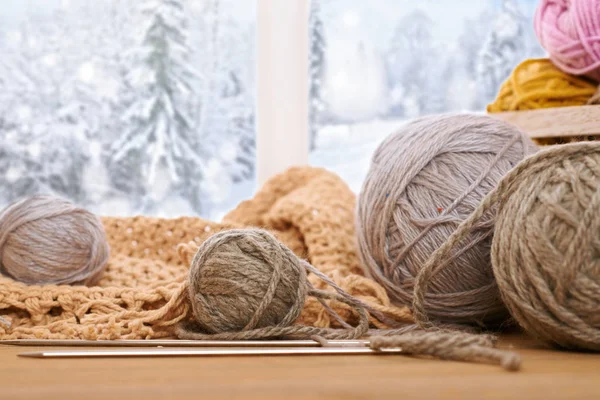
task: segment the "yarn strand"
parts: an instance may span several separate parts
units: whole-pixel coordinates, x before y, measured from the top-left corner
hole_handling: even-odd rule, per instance
[[[500,365],[508,371],[517,371],[521,365],[521,360],[519,355],[511,351],[502,350],[491,347],[492,343],[477,335],[470,335],[459,332],[445,332],[441,331],[427,332],[419,331],[391,337],[377,336],[370,338],[370,348],[381,351],[388,349],[400,349],[403,353],[418,356],[432,356],[440,359],[460,361],[474,361]]]
[[[368,316],[365,310],[358,303],[336,293],[328,292],[316,289],[309,289],[309,295],[322,299],[336,300],[347,304],[354,308],[359,314],[359,324],[351,329],[344,329],[322,328],[303,325],[281,326],[273,326],[236,332],[225,332],[212,334],[208,334],[200,332],[196,324],[192,323],[181,324],[176,331],[177,336],[181,339],[192,340],[245,340],[279,338],[302,339],[312,336],[319,336],[328,339],[356,339],[364,336],[368,330]]]
[[[328,276],[317,269],[304,260],[301,261],[307,270],[317,276],[331,287],[341,296],[342,296],[351,302],[355,302],[357,307],[361,307],[368,311],[372,315],[376,317],[380,321],[387,324],[388,326],[397,327],[404,325],[403,323],[388,317],[383,313],[358,299],[349,295],[332,280]]]

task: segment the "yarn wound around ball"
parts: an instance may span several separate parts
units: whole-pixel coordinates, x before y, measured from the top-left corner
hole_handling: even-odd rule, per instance
[[[557,107],[576,106],[587,104],[597,90],[597,83],[585,78],[568,74],[560,70],[548,59],[530,59],[522,62],[515,68],[510,76],[502,85],[494,102],[488,105],[487,111],[491,113],[513,111],[528,110]]]
[[[486,194],[493,190],[504,174],[537,149],[534,143],[516,127],[489,116],[459,114],[422,117],[409,123],[383,141],[374,153],[370,168],[359,196],[357,211],[357,237],[359,251],[366,273],[386,288],[395,304],[412,305],[415,282],[423,266],[430,256],[477,207]],[[507,311],[500,297],[491,266],[490,252],[495,210],[491,209],[470,234],[464,246],[454,251],[441,263],[446,267],[431,281],[423,306],[432,318],[447,324],[469,326],[493,325],[506,319]]]
[[[110,251],[102,224],[98,217],[66,200],[46,195],[34,195],[13,203],[3,210],[0,216],[0,272],[18,281],[28,284],[87,284],[97,278],[107,263]]]
[[[421,326],[427,327],[431,325],[424,301],[431,279],[447,267],[440,263],[475,229],[483,215],[492,207],[498,208],[491,253],[493,270],[501,295],[511,314],[521,327],[535,337],[564,348],[600,351],[600,239],[600,142],[583,142],[558,146],[541,151],[522,162],[502,179],[497,188],[486,197],[477,208],[433,255],[424,268],[425,272],[415,287],[415,316]]]
[[[284,245],[268,232],[258,229],[235,229],[216,234],[207,240],[198,250],[191,263],[187,288],[187,295],[192,307],[193,320],[182,323],[177,332],[178,338],[192,340],[239,340],[280,338],[303,339],[312,338],[324,346],[328,346],[328,339],[353,339],[365,336],[374,336],[369,344],[373,349],[382,350],[401,347],[404,353],[464,361],[477,361],[502,365],[506,370],[517,370],[520,366],[520,358],[515,353],[494,348],[495,340],[488,335],[475,335],[453,331],[419,332],[413,326],[390,330],[369,330],[367,310],[377,312],[345,292],[326,276],[305,261],[298,258]],[[296,324],[307,295],[319,298],[326,309],[342,323],[343,329],[323,328]],[[359,316],[359,323],[354,328],[343,321],[324,300],[338,301],[352,307]],[[333,288],[334,292],[315,289],[307,279],[307,272],[315,274]]]
[[[600,82],[600,0],[541,0],[535,12],[534,19],[534,28],[538,39],[541,45],[549,54],[551,59],[561,70],[574,75],[585,75]]]
[[[317,335],[325,338],[345,339],[356,338],[366,333],[368,326],[368,317],[364,307],[357,300],[340,289],[324,275],[305,261],[300,259],[289,249],[268,232],[261,230],[229,230],[212,236],[199,249],[191,263],[187,287],[194,318],[192,323],[178,331],[179,338],[194,339],[209,338],[227,340],[278,337],[291,337]],[[333,299],[353,307],[359,316],[359,324],[352,329],[344,322],[345,329],[321,328],[294,324],[300,315],[308,295],[323,299]],[[335,288],[337,292],[328,292],[313,288],[307,278],[307,270],[317,275]]]

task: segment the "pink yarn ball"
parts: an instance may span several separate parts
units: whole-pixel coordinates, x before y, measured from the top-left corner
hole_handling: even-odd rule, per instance
[[[534,27],[541,45],[549,54],[554,64],[565,72],[575,75],[585,75],[600,82],[600,0],[541,0],[535,14]]]

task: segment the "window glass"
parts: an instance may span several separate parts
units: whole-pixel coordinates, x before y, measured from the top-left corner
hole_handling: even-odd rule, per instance
[[[97,213],[115,215],[143,214],[160,216],[197,215],[216,219],[240,200],[251,195],[254,189],[254,61],[256,10],[254,1],[220,0],[193,1],[181,0],[3,0],[0,21],[0,200],[2,206],[22,196],[37,193],[48,193],[67,198]]]
[[[328,168],[340,174],[357,192],[369,166],[370,156],[378,143],[408,119],[427,114],[470,111],[483,112],[487,104],[493,101],[501,84],[521,60],[545,55],[533,33],[533,14],[538,1],[532,0],[372,0],[368,1],[350,0],[326,1],[312,1],[310,23],[311,55],[311,131],[314,142],[310,156],[312,164]]]

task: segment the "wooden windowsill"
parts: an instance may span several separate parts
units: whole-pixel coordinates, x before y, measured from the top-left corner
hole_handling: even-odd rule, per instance
[[[581,136],[600,136],[600,105],[593,105],[589,106],[584,106],[564,107],[512,112],[494,113],[488,115],[502,119],[517,126],[532,137],[536,139]]]

